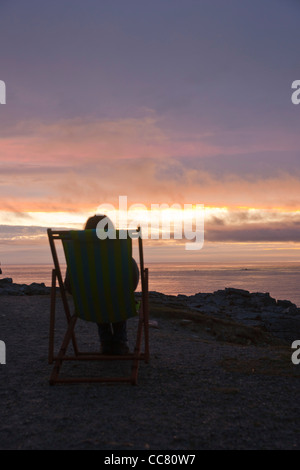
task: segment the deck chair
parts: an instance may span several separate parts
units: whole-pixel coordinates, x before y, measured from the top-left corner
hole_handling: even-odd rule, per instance
[[[54,364],[50,378],[50,384],[88,382],[125,382],[137,385],[138,370],[140,361],[149,362],[148,305],[148,269],[144,267],[141,231],[115,231],[115,240],[109,236],[99,238],[99,232],[95,230],[62,230],[56,231],[48,228],[47,232],[54,265],[52,272],[52,281],[50,315],[49,353],[49,364]],[[75,333],[75,326],[78,318],[95,323],[111,323],[124,320],[134,316],[138,316],[134,350],[131,354],[121,356],[100,354],[100,346],[98,352],[79,351]],[[131,361],[130,373],[124,376],[61,377],[61,371],[64,361],[97,361]],[[56,308],[56,291],[60,292],[62,302],[67,322],[67,328],[58,353],[54,355],[54,340]],[[142,291],[141,301],[137,303],[134,295],[132,279],[132,243],[135,233],[138,241],[141,283]],[[60,258],[65,259],[71,286],[74,307],[70,308],[70,296],[66,291],[61,271],[61,262]],[[73,354],[68,355],[67,350],[72,344]],[[57,244],[60,244],[60,257],[58,254]]]

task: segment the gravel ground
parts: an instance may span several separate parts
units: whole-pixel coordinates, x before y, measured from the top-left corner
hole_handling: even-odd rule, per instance
[[[260,449],[300,449],[300,433],[297,420],[300,413],[299,389],[300,367],[292,364],[290,349],[285,346],[240,344],[219,341],[202,327],[162,317],[157,318],[158,327],[150,328],[151,359],[149,364],[140,364],[138,386],[126,385],[82,384],[48,386],[51,369],[48,363],[49,296],[0,297],[0,299],[0,339],[6,343],[6,364],[0,365],[0,449],[54,449],[149,450]],[[96,326],[81,321],[78,327],[78,340],[94,349],[99,347]],[[58,338],[66,325],[63,316],[58,323],[57,332]],[[129,322],[130,335],[135,325],[135,319]],[[90,367],[108,367],[94,362]],[[60,306],[57,313],[63,315]],[[71,367],[78,367],[72,362]]]

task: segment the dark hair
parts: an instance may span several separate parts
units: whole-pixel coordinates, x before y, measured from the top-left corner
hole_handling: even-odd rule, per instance
[[[85,230],[92,229],[96,229],[99,222],[105,218],[107,218],[107,222],[104,228],[104,230],[106,230],[113,227],[113,224],[110,218],[104,215],[95,215],[88,218],[85,224]],[[134,289],[135,291],[137,287],[139,282],[139,269],[135,260],[132,257],[133,269],[133,279]],[[71,294],[71,288],[70,283],[68,277],[68,273],[66,276],[65,283],[66,288]],[[111,224],[109,228],[109,223]]]
[[[85,229],[96,229],[99,222],[105,218],[109,219],[108,220],[111,224],[112,226],[112,223],[109,218],[105,215],[95,215],[88,218],[85,225]],[[104,228],[107,229],[108,229],[108,222]]]

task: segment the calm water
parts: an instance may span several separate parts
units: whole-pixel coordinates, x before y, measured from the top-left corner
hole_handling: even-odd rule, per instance
[[[159,263],[147,264],[149,268],[149,289],[172,295],[183,294],[190,295],[199,292],[210,292],[227,287],[232,287],[245,289],[251,292],[269,292],[271,296],[277,299],[285,299],[290,300],[300,307],[300,264],[264,266],[259,264],[243,266],[184,264],[180,263],[160,264]],[[14,282],[19,283],[44,282],[48,287],[51,283],[51,265],[14,266],[3,267],[2,277],[12,277]]]

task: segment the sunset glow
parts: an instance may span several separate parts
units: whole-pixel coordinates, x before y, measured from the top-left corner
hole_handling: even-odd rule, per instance
[[[118,210],[119,196],[127,196],[128,207],[135,205],[132,214],[137,215],[138,205],[148,208],[140,217],[144,224],[151,224],[151,218],[179,223],[192,218],[184,205],[204,205],[204,246],[199,253],[186,253],[183,240],[164,239],[164,228],[152,228],[157,237],[146,241],[149,262],[156,260],[223,262],[234,259],[246,262],[267,258],[269,262],[299,260],[300,192],[299,149],[299,109],[291,100],[291,83],[299,78],[294,54],[298,36],[296,7],[281,1],[274,9],[270,0],[263,7],[257,0],[246,6],[237,1],[217,15],[213,2],[176,2],[176,7],[167,2],[155,2],[130,5],[118,1],[117,14],[110,2],[91,2],[83,16],[80,2],[75,0],[71,17],[58,2],[29,6],[19,1],[17,11],[8,1],[0,5],[0,39],[2,45],[0,78],[6,86],[6,100],[0,106],[0,258],[1,264],[47,262],[49,258],[46,233],[48,227],[82,228],[87,218],[98,212],[105,203]],[[60,15],[51,15],[54,8],[62,8]],[[73,33],[76,22],[80,23],[80,31]],[[283,36],[282,24],[288,25]],[[119,218],[124,221],[125,214],[120,212]]]

